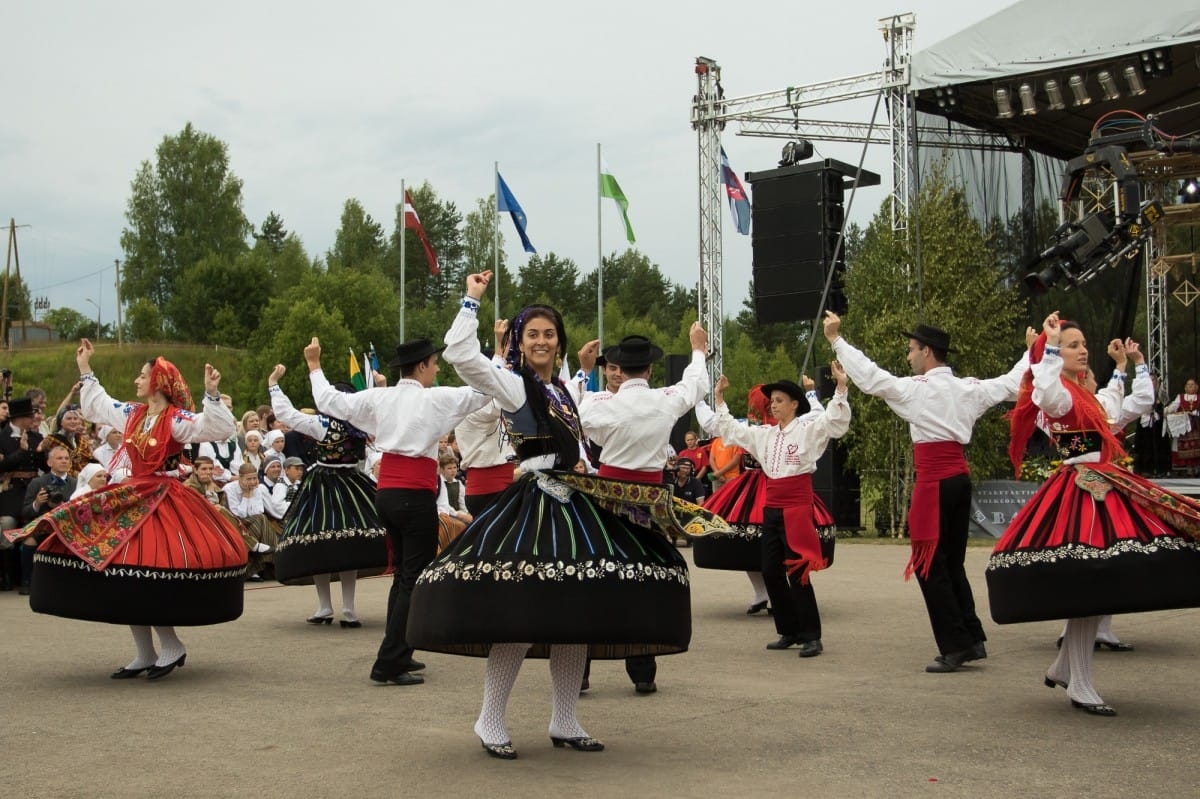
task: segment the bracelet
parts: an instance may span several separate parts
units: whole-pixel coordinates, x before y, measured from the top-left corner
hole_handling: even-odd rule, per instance
[[[1044,348],[1044,354],[1051,355],[1060,356],[1060,349],[1058,346],[1054,346],[1047,344]]]
[[[480,307],[480,301],[469,296],[465,296],[462,301],[462,307],[467,310],[474,312],[478,311]]]

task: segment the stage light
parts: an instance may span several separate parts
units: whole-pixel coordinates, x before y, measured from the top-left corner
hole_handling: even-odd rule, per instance
[[[1157,78],[1169,76],[1172,71],[1172,66],[1169,52],[1162,48],[1157,48],[1139,54],[1143,74],[1149,77]]]
[[[1145,94],[1146,90],[1137,69],[1134,66],[1130,65],[1123,68],[1123,73],[1129,88],[1130,96],[1140,96]]]
[[[1119,99],[1121,95],[1118,89],[1116,81],[1111,73],[1107,70],[1101,70],[1097,75],[1097,79],[1100,84],[1104,94],[1104,99],[1111,101]]]
[[[1082,75],[1076,74],[1069,77],[1068,84],[1074,96],[1074,105],[1077,107],[1085,106],[1091,103],[1091,99],[1086,89],[1085,81]]]
[[[1195,177],[1184,181],[1180,188],[1179,195],[1180,204],[1189,204],[1200,203],[1200,187]]]
[[[812,156],[814,152],[814,147],[810,140],[803,139],[787,142],[782,149],[781,156],[779,163],[780,167],[793,165]]]
[[[1008,88],[998,87],[994,91],[994,96],[997,107],[997,117],[1003,119],[1014,117],[1014,112],[1012,107],[1010,93]]]
[[[1027,82],[1020,85],[1018,91],[1019,98],[1022,108],[1021,112],[1023,116],[1035,115],[1037,111],[1034,94],[1034,90],[1031,84]]]
[[[1048,102],[1047,109],[1052,111],[1063,110],[1065,106],[1061,89],[1057,81],[1058,80],[1050,79],[1045,82],[1045,90]]]
[[[958,103],[956,90],[952,85],[945,87],[939,87],[935,89],[935,97],[938,107],[944,110],[952,110],[957,107]]]

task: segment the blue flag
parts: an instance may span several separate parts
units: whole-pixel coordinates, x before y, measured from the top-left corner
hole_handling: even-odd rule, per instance
[[[725,187],[731,212],[738,231],[741,235],[749,235],[751,222],[751,208],[743,186],[741,182],[729,164],[725,151],[721,148],[720,154],[721,160],[721,182]]]
[[[526,231],[527,218],[524,212],[498,171],[497,172],[497,211],[501,213],[508,212],[511,217],[526,252],[536,254],[536,250],[530,241]]]

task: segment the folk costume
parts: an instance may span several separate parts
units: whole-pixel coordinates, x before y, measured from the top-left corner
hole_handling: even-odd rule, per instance
[[[461,458],[461,467],[465,473],[465,496],[466,510],[476,517],[502,494],[513,481],[515,455],[502,429],[500,406],[492,399],[488,404],[466,417],[454,430]]]
[[[916,477],[907,521],[912,550],[905,576],[917,575],[940,656],[925,670],[952,671],[968,660],[986,657],[984,630],[975,610],[974,598],[964,567],[970,512],[971,484],[964,448],[970,440],[975,422],[998,403],[1014,400],[1028,360],[1024,355],[1006,375],[986,380],[956,377],[948,366],[936,366],[919,375],[898,377],[881,368],[839,335],[833,343],[834,353],[852,381],[865,393],[884,399],[893,412],[909,424]],[[904,336],[945,353],[952,352],[948,333],[924,324]]]
[[[369,388],[352,394],[341,392],[329,383],[320,368],[309,373],[317,409],[326,416],[343,420],[375,438],[376,446],[383,452],[375,500],[376,510],[387,531],[390,557],[394,571],[384,636],[371,672],[373,682],[407,685],[424,681],[410,672],[424,667],[412,658],[414,650],[409,640],[412,620],[410,604],[416,579],[435,556],[438,538],[437,493],[439,440],[469,414],[487,404],[488,398],[468,387],[426,386],[413,377],[401,378],[394,386]],[[423,362],[444,350],[425,338],[399,344],[390,366],[404,369]]]
[[[197,492],[187,489],[175,476],[184,444],[231,437],[235,431],[235,420],[218,396],[204,396],[205,412],[195,414],[189,390],[174,365],[159,357],[149,369],[150,390],[166,395],[170,402],[160,414],[150,414],[148,404],[117,402],[105,392],[92,371],[80,376],[83,413],[89,420],[125,429],[123,443],[113,459],[111,471],[130,475],[123,481],[74,498],[27,525],[24,532],[51,532],[36,552],[30,604],[34,611],[70,618],[132,625],[139,656],[113,677],[125,677],[183,665],[184,650],[172,626],[214,624],[239,618],[243,608],[243,584],[248,552],[237,529]],[[155,657],[150,626],[157,629],[163,644],[163,657]]]
[[[595,751],[603,746],[587,736],[574,715],[586,659],[685,652],[691,633],[689,581],[685,562],[659,530],[678,527],[668,487],[599,479],[569,471],[579,459],[580,423],[576,405],[567,387],[555,376],[548,384],[523,363],[520,346],[526,324],[533,319],[554,320],[560,356],[566,347],[565,328],[557,311],[542,305],[524,309],[514,321],[507,359],[510,369],[501,368],[481,353],[476,335],[478,302],[468,296],[446,337],[445,356],[466,383],[495,398],[503,412],[506,432],[519,459],[522,475],[422,573],[413,594],[412,642],[421,649],[488,658],[483,708],[474,729],[491,755],[514,758],[504,718],[508,697],[524,658],[549,658],[554,694],[550,732],[556,744]]]
[[[1164,408],[1168,427],[1172,436],[1171,455],[1171,468],[1178,470],[1194,471],[1200,468],[1200,395],[1186,392],[1178,395]]]
[[[1076,380],[1062,376],[1063,361],[1056,347],[1046,346],[1044,333],[1032,348],[1030,373],[1024,380],[1013,417],[1009,454],[1017,471],[1035,424],[1049,434],[1064,460],[1016,516],[995,547],[986,571],[992,617],[1000,624],[1063,618],[1069,619],[1059,656],[1046,675],[1047,686],[1062,685],[1075,705],[1106,716],[1116,713],[1100,699],[1091,683],[1090,669],[1099,615],[1200,606],[1200,553],[1194,540],[1200,535],[1200,504],[1161,488],[1118,465],[1126,454],[1110,429],[1109,420],[1117,418],[1119,407],[1105,407],[1105,396],[1091,396]]]
[[[329,582],[335,575],[341,584],[343,626],[361,626],[355,610],[355,586],[360,570],[372,575],[382,573],[388,563],[387,532],[375,508],[376,485],[357,467],[365,457],[366,434],[346,421],[322,414],[314,415],[299,412],[278,384],[268,386],[275,419],[316,441],[317,462],[307,470],[299,483],[286,488],[287,509],[283,516],[283,529],[274,557],[276,579],[286,584],[314,583],[318,596],[318,609],[308,620],[312,624],[331,623],[333,615]]]
[[[810,578],[811,573],[828,567],[814,523],[811,474],[816,471],[816,462],[831,439],[840,438],[849,428],[851,413],[845,389],[836,391],[824,412],[806,421],[803,417],[811,410],[803,389],[787,380],[760,387],[761,394],[769,398],[773,391],[782,391],[799,402],[796,417],[785,425],[749,427],[734,419],[723,401],[716,409],[715,427],[723,439],[742,447],[761,464],[761,473],[766,479],[766,494],[762,514],[761,570],[774,612],[773,616],[780,639],[768,648],[785,649],[796,643],[801,644],[801,655],[808,656],[822,652],[820,615]]]

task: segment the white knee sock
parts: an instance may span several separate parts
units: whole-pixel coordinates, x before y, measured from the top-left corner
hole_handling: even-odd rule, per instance
[[[158,657],[154,647],[151,626],[130,626],[137,652],[135,658],[124,668],[132,670],[142,669],[154,665]]]
[[[185,647],[176,634],[174,627],[166,626],[155,626],[154,631],[158,634],[162,651],[155,665],[164,666],[174,662],[186,653]]]
[[[579,690],[587,660],[588,646],[583,644],[551,645],[549,662],[553,691],[552,715],[549,727],[550,736],[562,738],[586,737],[587,735],[576,719],[576,708],[579,696]]]
[[[357,575],[357,570],[347,570],[339,573],[339,579],[341,587],[343,612],[344,618],[349,621],[358,621],[355,608],[355,594]]]
[[[765,602],[769,599],[765,582],[761,571],[748,571],[746,573],[751,583],[754,590],[754,598],[751,604],[757,604],[761,602]]]
[[[318,596],[318,607],[313,615],[319,617],[333,616],[330,587],[331,575],[326,573],[313,576],[314,586]]]
[[[1062,651],[1068,653],[1069,675],[1067,693],[1072,700],[1087,705],[1096,705],[1104,703],[1095,690],[1091,678],[1091,666],[1094,655],[1094,644],[1100,617],[1087,617],[1068,620]]]
[[[503,643],[492,645],[487,661],[482,709],[473,730],[485,744],[503,744],[511,741],[505,722],[505,713],[508,699],[530,644]],[[577,695],[579,683],[577,679],[574,689]]]

